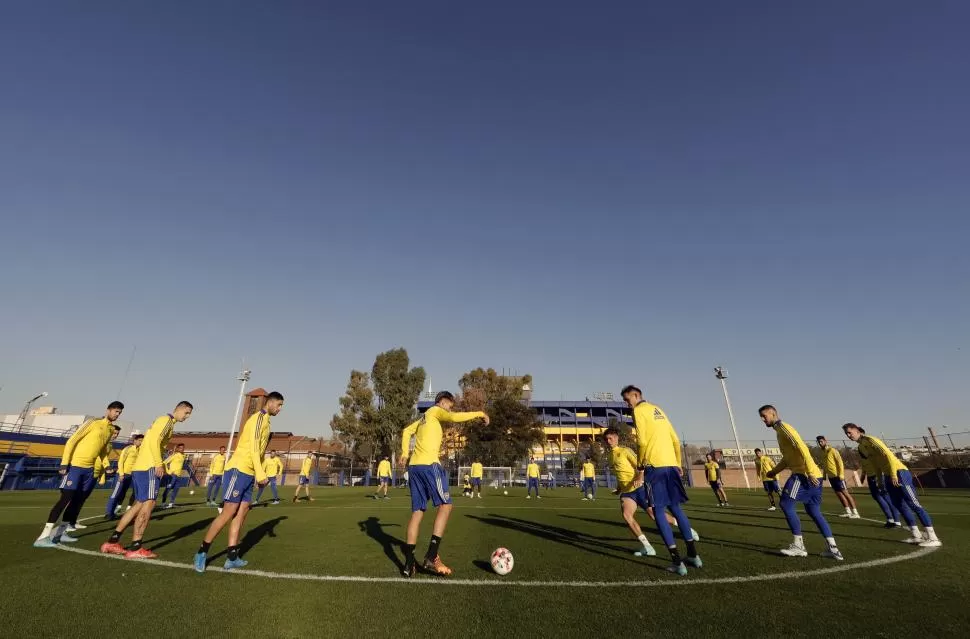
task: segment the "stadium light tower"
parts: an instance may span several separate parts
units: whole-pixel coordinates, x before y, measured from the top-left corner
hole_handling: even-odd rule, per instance
[[[16,426],[16,431],[21,432],[22,428],[30,409],[31,405],[39,399],[43,398],[48,396],[48,392],[45,391],[27,401],[18,418]]]
[[[250,379],[251,374],[251,370],[243,370],[236,379],[240,382],[240,391],[234,418],[231,429],[227,450],[226,461],[228,461],[232,453],[232,444],[236,428],[238,424],[241,409],[245,394],[246,385]]]
[[[744,466],[743,453],[738,436],[736,425],[731,404],[726,386],[726,380],[728,376],[727,370],[720,366],[716,366],[714,370],[716,378],[720,381],[729,416],[730,421],[737,447],[741,471],[744,478],[746,488],[751,489],[749,480]]]

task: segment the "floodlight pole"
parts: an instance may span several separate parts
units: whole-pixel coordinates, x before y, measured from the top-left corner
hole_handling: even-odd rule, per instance
[[[250,378],[251,374],[251,370],[243,370],[236,379],[240,382],[240,391],[234,418],[231,429],[227,448],[226,461],[228,461],[232,454],[232,445],[235,432],[239,421],[239,417],[243,400],[245,395],[245,387]]]
[[[737,447],[741,471],[744,478],[746,488],[751,489],[749,480],[744,466],[743,453],[738,436],[736,425],[731,404],[726,386],[727,372],[723,367],[719,366],[715,368],[715,376],[720,381],[729,416],[730,421]]]

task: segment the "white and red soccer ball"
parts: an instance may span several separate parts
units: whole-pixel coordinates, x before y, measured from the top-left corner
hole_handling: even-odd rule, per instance
[[[505,548],[497,548],[491,555],[490,562],[493,569],[498,575],[506,575],[510,573],[514,566],[514,558],[511,552]]]

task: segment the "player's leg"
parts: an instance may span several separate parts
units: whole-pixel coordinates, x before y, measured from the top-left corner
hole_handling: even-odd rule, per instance
[[[129,512],[135,512],[133,528],[133,541],[125,554],[125,558],[156,558],[156,554],[142,546],[144,536],[157,501],[161,479],[155,475],[154,471],[143,471],[141,478],[144,484],[139,496],[144,498],[139,508]]]
[[[38,547],[49,547],[56,544],[52,539],[59,520],[62,514],[67,508],[74,497],[75,490],[66,488],[67,474],[64,478],[62,480],[60,493],[58,499],[50,510],[49,515],[41,534],[35,541],[34,545]]]
[[[274,477],[270,479],[270,485],[274,503],[279,503],[279,497],[277,487],[277,479]]]
[[[793,536],[793,541],[788,547],[781,549],[781,555],[795,557],[802,557],[807,556],[802,535],[801,524],[796,510],[799,494],[803,489],[803,483],[808,481],[805,475],[791,474],[788,479],[781,493],[780,505]]]
[[[430,468],[431,485],[429,486],[432,503],[436,508],[436,514],[433,526],[432,536],[424,560],[423,568],[439,575],[446,576],[452,574],[452,570],[441,562],[440,555],[440,546],[453,506],[450,494],[447,488],[448,476],[439,464],[433,464]]]
[[[66,531],[71,532],[83,528],[83,526],[79,526],[77,522],[81,510],[92,492],[94,488],[94,480],[92,475],[90,485],[84,485],[83,488],[76,491],[63,516],[63,520],[67,525]]]
[[[174,506],[177,498],[177,495],[181,487],[181,479],[179,476],[175,476],[172,481],[171,490],[171,497],[168,503],[169,506]]]
[[[725,492],[720,482],[718,484],[718,496],[719,498],[725,506],[728,505],[728,500]]]
[[[123,500],[123,494],[122,489],[125,483],[126,478],[120,476],[116,478],[115,484],[108,498],[105,509],[105,519],[115,519],[114,510],[119,500]]]
[[[620,503],[622,516],[634,537],[641,542],[642,547],[634,553],[637,557],[646,556],[656,556],[656,551],[649,542],[647,538],[643,533],[635,517],[638,506],[636,500],[629,495],[621,495]]]
[[[227,560],[225,564],[225,569],[232,569],[244,567],[249,563],[245,560],[240,558],[239,553],[241,552],[240,543],[240,535],[248,513],[250,509],[250,502],[244,501],[239,504],[239,508],[229,524],[229,528],[227,554]]]
[[[256,504],[259,502],[266,486],[268,483],[259,486],[254,500],[253,503]]]
[[[867,477],[867,485],[871,496],[878,505],[886,518],[886,527],[894,527],[897,520],[890,504],[888,500],[888,496],[882,491],[874,477]]]
[[[427,481],[425,475],[430,466],[411,466],[409,472],[409,482],[412,512],[406,529],[406,543],[404,547],[405,563],[402,573],[405,577],[412,577],[416,569],[416,559],[414,554],[420,529],[432,488],[431,482]]]
[[[810,516],[825,540],[827,545],[827,550],[823,551],[822,556],[828,558],[832,558],[840,561],[844,559],[838,548],[831,529],[821,510],[822,496],[822,486],[820,481],[817,486],[811,486],[800,495],[806,513]]]
[[[921,504],[915,491],[911,472],[907,470],[905,471],[899,471],[897,475],[900,485],[902,496],[903,507],[908,507],[916,516],[924,526],[925,534],[925,539],[920,545],[924,547],[935,547],[943,545],[935,531],[932,520],[929,514]]]

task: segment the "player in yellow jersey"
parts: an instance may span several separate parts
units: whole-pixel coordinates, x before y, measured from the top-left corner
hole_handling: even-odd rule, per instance
[[[314,453],[310,450],[302,463],[297,485],[293,499],[293,504],[298,501],[301,487],[305,492],[308,501],[315,501],[310,493],[311,477],[311,472],[313,467]]]
[[[135,434],[130,444],[122,450],[118,460],[116,482],[106,505],[105,518],[109,520],[117,519],[115,511],[119,510],[131,485],[131,475],[139,448],[143,440],[143,434]]]
[[[460,423],[482,418],[488,424],[490,418],[483,412],[451,413],[455,401],[452,393],[445,391],[437,393],[435,405],[428,409],[421,418],[406,427],[402,433],[401,466],[408,467],[412,512],[407,528],[407,542],[404,548],[405,556],[404,576],[411,577],[415,574],[416,564],[414,553],[420,527],[429,499],[437,510],[431,540],[423,564],[424,569],[438,575],[449,575],[453,572],[440,560],[439,547],[453,506],[448,487],[448,477],[439,462],[443,434],[442,423]],[[412,435],[416,441],[412,455],[410,447]]]
[[[117,400],[109,404],[103,418],[89,420],[79,427],[65,444],[59,471],[63,478],[60,485],[60,494],[58,500],[50,511],[48,519],[41,534],[34,543],[35,547],[47,548],[55,546],[59,542],[73,542],[78,540],[66,534],[69,523],[76,523],[78,513],[95,485],[94,468],[96,459],[102,457],[110,452],[112,440],[120,429],[113,424],[124,411],[124,405]],[[62,526],[56,526],[63,513],[64,516]]]
[[[775,511],[776,507],[774,498],[774,494],[778,494],[780,500],[781,496],[777,479],[768,477],[768,473],[773,469],[775,465],[772,459],[764,454],[760,448],[756,448],[754,452],[756,457],[755,467],[759,478],[763,482],[763,487],[768,496],[770,506],[768,511]]]
[[[471,464],[470,473],[471,482],[474,494],[480,499],[482,498],[482,494],[483,466],[480,461],[476,460]]]
[[[866,482],[872,497],[880,507],[886,518],[885,528],[890,529],[902,526],[903,519],[899,510],[895,508],[884,485],[884,478],[874,463],[872,459],[860,455],[860,470]]]
[[[913,536],[904,542],[918,544],[922,547],[938,547],[943,544],[935,532],[930,515],[919,502],[913,484],[913,477],[909,470],[881,440],[866,434],[864,428],[852,423],[843,424],[844,433],[853,441],[858,443],[860,456],[871,460],[884,477],[883,480],[893,504],[900,513]],[[914,512],[925,528],[925,537],[920,531],[913,517]]]
[[[379,483],[378,490],[374,495],[374,499],[379,499],[383,490],[383,499],[389,499],[388,492],[392,479],[392,470],[389,456],[384,455],[378,465],[377,474]]]
[[[590,501],[595,500],[596,485],[595,468],[591,457],[587,456],[582,468],[583,478],[583,486],[584,500]]]
[[[207,482],[206,505],[211,506],[217,506],[216,498],[220,496],[220,490],[222,483],[226,459],[226,446],[220,446],[218,454],[214,455],[210,463],[209,470],[209,477]]]
[[[208,552],[212,543],[225,526],[229,524],[228,545],[228,556],[223,568],[229,570],[245,567],[249,563],[239,557],[239,543],[241,531],[250,508],[254,486],[263,486],[269,482],[263,463],[264,452],[271,436],[271,418],[277,416],[283,408],[284,398],[281,393],[274,391],[267,395],[263,409],[249,417],[240,432],[237,445],[226,465],[224,497],[224,507],[210,526],[194,559],[194,567],[199,574],[205,571]]]
[[[462,496],[468,498],[472,498],[472,487],[469,474],[465,474],[463,478],[463,489]]]
[[[841,561],[843,557],[837,546],[830,527],[821,510],[822,492],[821,478],[822,473],[814,461],[808,448],[796,430],[788,424],[781,421],[774,406],[765,404],[759,410],[759,414],[765,426],[775,430],[783,459],[765,475],[773,480],[778,473],[787,468],[792,472],[783,489],[780,504],[794,538],[791,544],[780,551],[782,555],[790,557],[804,557],[808,554],[805,548],[801,528],[801,523],[794,506],[800,501],[826,540],[827,550],[822,553],[823,557],[831,558]]]
[[[280,502],[277,490],[277,482],[283,471],[283,465],[275,450],[271,450],[264,462],[264,470],[268,479],[268,484],[273,494],[273,500],[270,505],[278,505]],[[266,486],[261,484],[253,504],[254,505],[258,504],[260,498]]]
[[[723,489],[722,474],[720,465],[714,459],[714,455],[709,452],[706,456],[706,461],[704,465],[706,478],[714,493],[718,501],[718,507],[729,507],[728,501]]]
[[[687,564],[699,569],[704,565],[697,553],[689,520],[680,505],[689,499],[682,481],[682,453],[680,443],[673,427],[660,407],[644,401],[641,389],[629,384],[620,393],[632,410],[638,441],[638,474],[636,488],[646,483],[648,497],[654,506],[657,526],[664,543],[671,555],[671,565],[666,569],[683,577],[687,574]],[[676,518],[687,548],[687,557],[682,559],[678,551],[672,528],[666,518],[659,515],[668,511]]]
[[[133,507],[124,514],[107,542],[103,543],[100,549],[102,553],[123,555],[130,559],[149,559],[158,557],[155,553],[142,546],[142,541],[158,496],[157,491],[165,470],[162,456],[173,434],[175,424],[183,422],[190,417],[193,411],[193,405],[187,401],[181,401],[172,412],[158,417],[147,431],[140,447],[132,471],[132,483],[135,500]],[[134,522],[133,543],[127,550],[119,544],[124,531]]]
[[[839,516],[845,518],[860,519],[856,502],[848,490],[845,478],[845,469],[841,454],[837,449],[828,444],[827,440],[822,434],[816,437],[817,444],[824,454],[824,472],[829,481],[832,488],[846,512]]]
[[[180,487],[181,475],[185,466],[184,443],[177,443],[174,451],[164,462],[167,478],[167,483],[161,499],[162,503],[168,502],[165,506],[166,510],[174,507],[177,494]],[[171,499],[168,501],[168,496],[171,491]]]
[[[527,499],[531,499],[531,492],[534,488],[536,495],[536,499],[542,499],[539,493],[540,485],[540,467],[533,457],[531,457],[526,468],[527,486]]]

